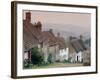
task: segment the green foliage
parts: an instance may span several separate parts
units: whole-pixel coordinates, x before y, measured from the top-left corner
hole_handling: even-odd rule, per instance
[[[66,60],[65,58],[64,63],[71,63],[71,61],[70,60]]]
[[[53,57],[51,53],[49,53],[48,57],[48,61],[49,63],[53,63],[52,57],[53,59]]]
[[[60,62],[59,58],[57,61],[56,59],[56,62]]]
[[[71,58],[67,58],[69,59],[67,61],[65,58],[63,62],[66,63],[71,63]]]
[[[40,52],[38,48],[32,48],[31,51],[32,54],[31,57],[32,64],[39,65],[41,65],[43,62],[43,56],[42,52]]]
[[[25,59],[24,62],[24,68],[31,68],[33,66],[30,61],[31,60]]]
[[[28,60],[24,60],[24,68],[29,68],[29,61]]]

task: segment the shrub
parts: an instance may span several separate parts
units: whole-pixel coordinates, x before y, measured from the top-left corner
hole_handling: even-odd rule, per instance
[[[31,51],[32,54],[31,57],[32,64],[39,65],[41,65],[43,62],[43,54],[40,52],[38,48],[32,48]]]
[[[29,60],[25,59],[24,62],[24,68],[29,68],[30,67],[30,63]]]
[[[67,61],[65,58],[63,62],[66,63],[71,63],[71,58],[67,58],[69,59]]]
[[[53,63],[52,57],[53,57],[51,53],[49,53],[48,57],[48,61],[49,63]]]
[[[62,62],[59,60],[59,59],[55,61],[57,62]]]

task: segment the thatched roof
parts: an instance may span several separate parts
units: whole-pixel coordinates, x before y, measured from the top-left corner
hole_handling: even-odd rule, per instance
[[[87,49],[86,48],[84,42],[80,39],[75,38],[77,39],[72,39],[70,42],[70,44],[78,54],[79,51],[83,51]]]

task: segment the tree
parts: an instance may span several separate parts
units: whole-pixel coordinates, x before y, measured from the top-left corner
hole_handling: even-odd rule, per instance
[[[39,50],[38,48],[32,48],[31,51],[32,54],[31,57],[32,64],[38,65],[42,64],[43,60],[43,55]]]

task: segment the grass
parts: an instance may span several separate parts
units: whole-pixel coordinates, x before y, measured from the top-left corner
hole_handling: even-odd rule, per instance
[[[64,67],[70,67],[83,66],[83,64],[81,63],[50,63],[52,64],[47,64],[39,66],[35,65],[31,68],[33,69],[37,69],[46,68],[51,68]]]

